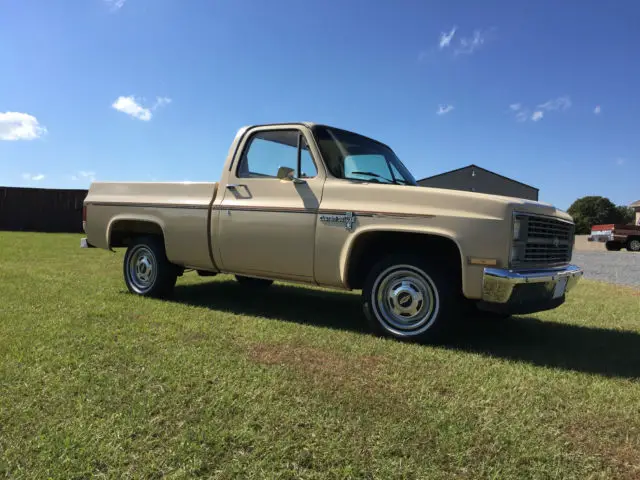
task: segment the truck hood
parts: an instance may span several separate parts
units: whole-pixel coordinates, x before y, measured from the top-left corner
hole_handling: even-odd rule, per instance
[[[345,205],[353,205],[353,210],[392,214],[425,215],[440,217],[455,217],[484,218],[495,220],[511,218],[513,211],[550,216],[573,222],[569,214],[547,203],[512,197],[429,187],[424,187],[340,182],[326,181],[322,207],[344,211]]]
[[[468,212],[472,216],[487,216],[510,218],[514,211],[554,217],[573,222],[572,217],[566,212],[548,203],[520,198],[490,194],[426,187],[417,187],[421,192],[415,192],[416,197],[421,197],[421,203],[428,205],[446,203],[440,208],[448,209],[453,208],[457,210]]]

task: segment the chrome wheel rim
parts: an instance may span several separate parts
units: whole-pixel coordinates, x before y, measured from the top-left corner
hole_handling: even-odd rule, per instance
[[[412,265],[399,265],[387,269],[378,276],[372,290],[372,304],[377,317],[385,329],[399,336],[411,336],[421,334],[431,327],[436,320],[439,310],[439,299],[437,289],[434,283],[426,273]]]
[[[151,249],[144,245],[139,245],[131,252],[127,266],[127,272],[129,281],[133,288],[138,292],[143,293],[147,291],[154,285],[157,275],[157,261]]]
[[[635,251],[640,251],[640,240],[631,240],[630,244],[629,242],[630,250]]]

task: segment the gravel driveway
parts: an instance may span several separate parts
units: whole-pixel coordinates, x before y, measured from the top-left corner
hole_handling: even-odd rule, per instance
[[[640,253],[633,253],[624,251],[618,252],[595,252],[575,251],[571,262],[583,268],[585,278],[613,283],[640,287]]]

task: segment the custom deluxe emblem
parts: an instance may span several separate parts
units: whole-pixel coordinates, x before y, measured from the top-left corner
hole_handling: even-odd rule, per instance
[[[344,214],[326,214],[320,215],[320,220],[325,223],[331,223],[344,224],[344,226],[347,231],[351,231],[354,229],[356,221],[356,215],[352,212],[347,212]]]

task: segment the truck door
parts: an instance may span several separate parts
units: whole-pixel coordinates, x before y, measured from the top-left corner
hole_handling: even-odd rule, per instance
[[[320,162],[315,162],[309,147],[311,140],[305,130],[295,126],[271,126],[254,128],[240,143],[239,152],[228,173],[227,185],[223,184],[222,201],[215,207],[220,209],[217,237],[213,247],[218,248],[223,270],[235,273],[308,281],[313,279],[316,221],[325,176],[323,170],[319,171]]]

